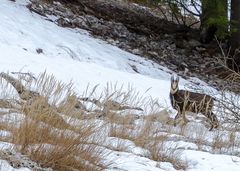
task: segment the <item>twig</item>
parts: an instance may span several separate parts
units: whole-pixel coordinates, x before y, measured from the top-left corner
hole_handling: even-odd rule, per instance
[[[34,79],[35,81],[36,79],[36,77],[32,76],[34,75],[30,73],[16,72],[11,72],[12,74],[16,74],[25,75],[29,76],[29,77]]]
[[[201,14],[200,9],[199,11],[196,6],[197,4],[200,8],[202,6],[199,4],[195,1],[195,2],[192,0],[191,1],[191,3],[194,8],[198,13],[200,16]]]
[[[201,17],[200,16],[202,15],[200,14],[195,13],[190,10],[181,2],[176,0],[177,3],[184,9],[189,13],[195,16]]]

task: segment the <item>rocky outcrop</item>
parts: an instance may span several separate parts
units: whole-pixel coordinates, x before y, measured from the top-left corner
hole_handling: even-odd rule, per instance
[[[157,35],[163,33],[174,33],[178,32],[189,31],[189,28],[184,25],[177,25],[174,22],[166,20],[163,16],[164,15],[156,15],[145,7],[142,7],[138,5],[124,2],[123,1],[109,0],[108,1],[104,0],[82,0],[80,3],[86,7],[91,9],[93,15],[97,17],[97,18],[101,18],[108,21],[113,21],[117,23],[122,23],[130,30],[138,34],[150,35],[157,34]]]

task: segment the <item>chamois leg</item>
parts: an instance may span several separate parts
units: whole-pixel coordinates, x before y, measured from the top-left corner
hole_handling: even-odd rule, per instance
[[[178,112],[174,119],[174,126],[176,126],[176,120],[181,117],[182,114],[181,113],[179,109]]]
[[[216,116],[212,111],[211,113],[211,120],[213,128],[218,128],[219,126],[219,122]]]
[[[174,126],[176,126],[176,122],[181,116],[182,118],[185,126],[188,122],[189,122],[187,118],[186,117],[184,109],[183,111],[180,109],[178,109],[178,112],[174,119]]]
[[[180,107],[179,106],[177,110],[178,112],[174,119],[174,126],[176,126],[176,121],[181,117],[183,119],[184,123],[184,126],[188,121],[186,118],[185,114],[185,110],[184,110]]]
[[[211,122],[211,126],[209,130],[210,131],[212,131],[213,127],[212,123]]]
[[[185,111],[183,111],[182,114],[183,122],[184,120],[184,125],[185,125],[189,122],[187,118],[186,117]]]
[[[219,124],[218,120],[216,116],[213,112],[208,112],[206,116],[207,116],[208,121],[211,125],[210,129],[208,130],[210,131],[214,128],[216,128],[220,125]]]
[[[189,102],[189,93],[186,93],[184,96],[185,99],[183,104],[182,111],[182,116],[184,124],[185,125],[186,125],[188,121],[186,117],[186,112],[187,106]]]

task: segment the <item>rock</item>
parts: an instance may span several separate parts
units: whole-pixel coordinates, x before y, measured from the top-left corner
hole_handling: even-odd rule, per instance
[[[141,54],[139,49],[134,49],[133,48],[132,53],[139,55]]]
[[[62,27],[72,27],[71,21],[70,23],[67,19],[63,18],[60,18],[56,20],[57,24]]]
[[[37,48],[36,51],[38,54],[43,53],[43,49],[39,48]]]
[[[156,57],[160,55],[156,52],[154,51],[149,51],[148,54],[150,54],[152,56],[156,56]]]
[[[200,52],[202,52],[206,51],[206,48],[202,47],[196,47],[196,50]]]
[[[9,162],[12,167],[17,168],[21,168],[23,167],[31,169],[29,170],[40,171],[52,171],[52,169],[50,168],[44,168],[40,167],[40,165],[35,162],[30,160],[27,156],[23,155],[12,150],[2,150],[1,149],[0,154],[1,159],[6,160]]]
[[[191,47],[196,47],[201,46],[201,43],[199,41],[192,39],[189,41],[188,40],[188,45]]]

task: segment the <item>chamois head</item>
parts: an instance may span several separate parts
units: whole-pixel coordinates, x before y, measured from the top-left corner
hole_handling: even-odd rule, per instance
[[[175,94],[178,90],[179,77],[177,76],[175,79],[173,74],[171,77],[171,87],[170,92],[171,94]]]

